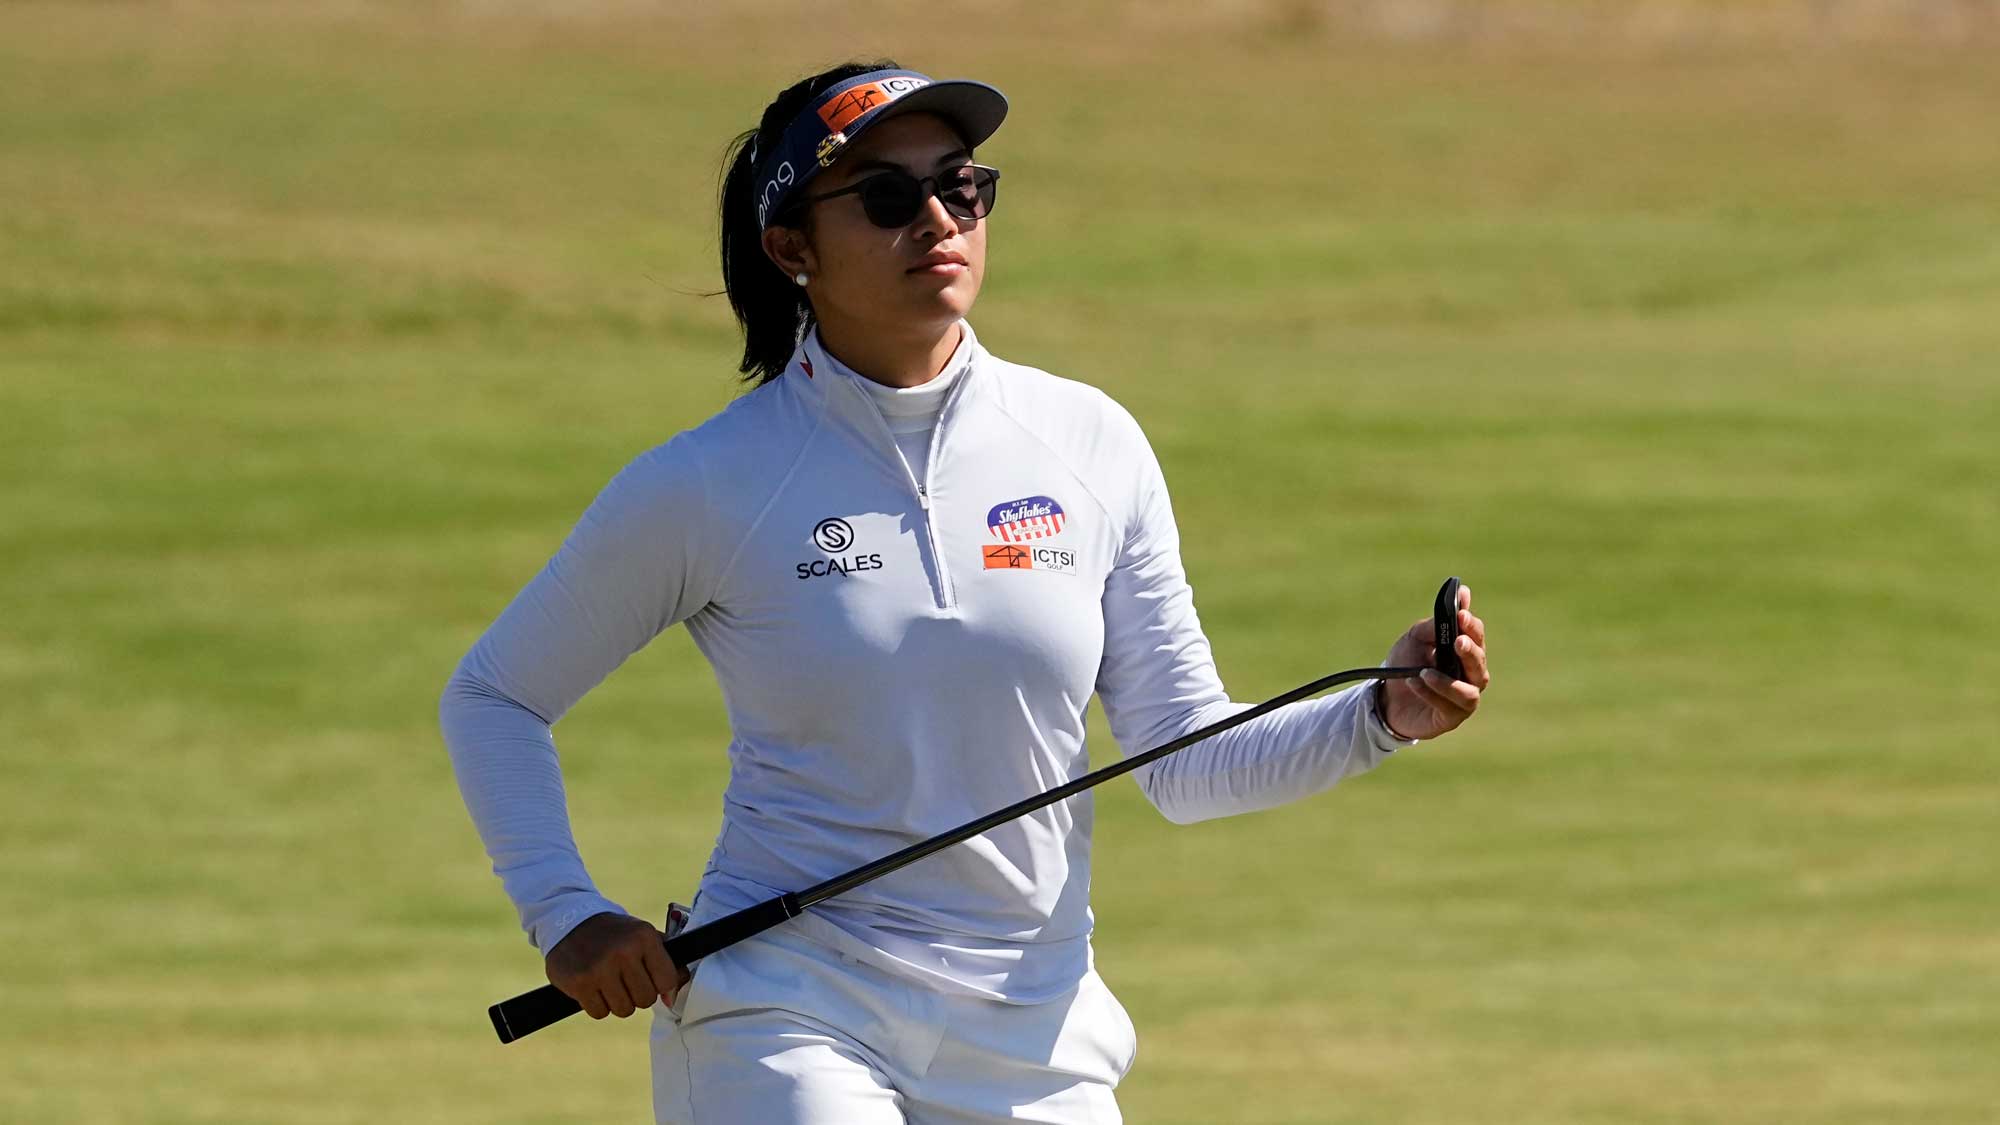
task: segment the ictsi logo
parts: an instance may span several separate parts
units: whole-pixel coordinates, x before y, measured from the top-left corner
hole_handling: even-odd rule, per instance
[[[984,546],[983,552],[985,569],[1015,569],[1032,568],[1032,558],[1027,548],[1006,544]]]
[[[1034,546],[1007,544],[988,544],[983,547],[983,563],[985,569],[1030,570],[1038,569],[1063,573],[1075,573],[1076,565],[1075,552],[1069,549],[1046,546]]]

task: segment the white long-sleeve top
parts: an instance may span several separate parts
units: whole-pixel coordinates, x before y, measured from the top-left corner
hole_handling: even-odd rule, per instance
[[[467,652],[442,692],[440,720],[463,797],[526,933],[544,954],[589,915],[619,908],[591,882],[571,834],[550,725],[624,660],[666,628],[683,623],[715,671],[732,731],[722,827],[698,889],[693,924],[824,880],[1087,772],[1085,705],[1096,694],[1121,752],[1136,753],[1248,708],[1226,696],[1194,608],[1161,467],[1133,416],[1095,388],[993,357],[963,320],[935,424],[913,470],[864,379],[831,357],[809,332],[781,376],[630,462],[601,490],[554,555]],[[946,989],[1026,1004],[1063,993],[1089,966],[1092,794],[1085,793],[1015,820],[822,904],[788,922],[858,958]],[[1134,771],[1147,799],[1179,823],[1278,806],[1372,767],[1401,744],[1374,713],[1372,682],[1289,706]]]

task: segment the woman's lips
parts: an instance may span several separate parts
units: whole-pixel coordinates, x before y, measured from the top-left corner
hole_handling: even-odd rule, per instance
[[[969,264],[962,253],[937,248],[926,254],[925,260],[909,268],[905,273],[942,277],[955,275],[969,268]]]

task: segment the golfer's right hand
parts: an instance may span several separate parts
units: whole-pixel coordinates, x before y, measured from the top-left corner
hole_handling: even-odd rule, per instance
[[[545,971],[550,982],[577,1002],[592,1019],[602,1019],[613,1013],[622,1019],[651,1006],[657,998],[671,1004],[679,988],[690,978],[666,956],[663,933],[646,921],[624,914],[607,912],[593,915],[568,933],[545,957]]]

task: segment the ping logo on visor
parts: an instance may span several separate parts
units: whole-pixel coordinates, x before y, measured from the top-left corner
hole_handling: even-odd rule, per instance
[[[1017,542],[1046,537],[1061,533],[1065,524],[1065,514],[1060,504],[1051,497],[1039,495],[1003,502],[990,510],[987,520],[990,533],[1005,542]]]

